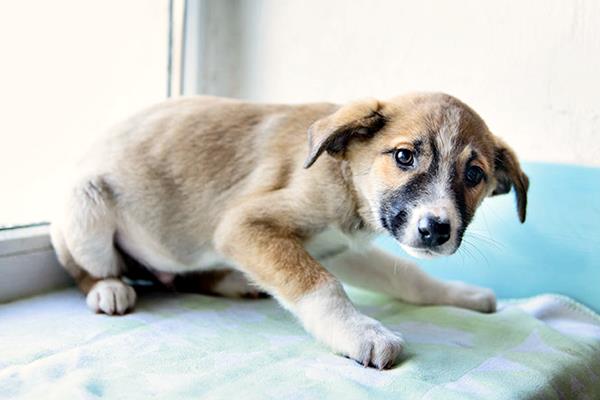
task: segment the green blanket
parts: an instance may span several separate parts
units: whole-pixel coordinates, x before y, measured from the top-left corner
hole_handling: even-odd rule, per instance
[[[73,289],[63,291],[0,306],[0,398],[65,399],[91,398],[128,399],[136,398],[297,399],[541,399],[600,398],[600,317],[567,298],[548,295],[517,301],[502,302],[499,312],[489,315],[448,307],[414,307],[363,291],[351,290],[350,295],[363,311],[403,334],[407,342],[405,354],[397,366],[386,371],[365,368],[348,359],[331,354],[325,347],[314,342],[289,315],[272,300],[238,301],[192,295],[142,295],[135,313],[122,317],[95,316],[86,309],[83,297]]]

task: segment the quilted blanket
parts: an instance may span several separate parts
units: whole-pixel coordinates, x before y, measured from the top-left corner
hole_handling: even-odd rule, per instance
[[[572,399],[600,399],[600,317],[566,297],[545,295],[527,299],[501,302],[498,313],[486,315],[450,307],[415,307],[364,291],[350,290],[350,296],[363,311],[403,334],[407,342],[404,355],[396,367],[383,371],[363,367],[348,359],[331,354],[325,347],[313,341],[290,316],[272,300],[231,300],[195,295],[158,294],[142,296],[134,313],[121,317],[94,315],[86,309],[82,295],[73,288],[0,306],[0,398],[62,399],[127,398],[289,399]]]

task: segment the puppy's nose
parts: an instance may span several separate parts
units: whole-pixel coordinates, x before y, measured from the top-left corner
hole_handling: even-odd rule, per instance
[[[451,233],[451,228],[449,222],[428,216],[420,219],[418,225],[418,230],[422,241],[426,245],[431,247],[441,245],[449,240]]]

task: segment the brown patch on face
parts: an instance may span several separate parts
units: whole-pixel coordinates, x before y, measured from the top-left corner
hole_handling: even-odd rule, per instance
[[[489,166],[489,162],[476,150],[474,145],[469,144],[461,150],[454,166],[456,172],[453,178],[452,187],[462,220],[463,227],[463,231],[471,220],[477,208],[486,196],[489,181],[492,171]],[[483,172],[483,176],[478,184],[474,185],[467,182],[468,168],[479,168]]]
[[[399,138],[393,136],[392,140],[388,140],[380,155],[376,157],[371,171],[372,175],[379,177],[380,184],[385,188],[387,188],[404,185],[416,174],[426,170],[431,162],[430,157],[430,152],[423,152],[422,139],[422,135],[411,134],[407,134]],[[410,152],[414,157],[418,157],[417,164],[410,168],[400,169],[395,160],[394,152],[401,150]]]
[[[416,175],[427,171],[432,162],[432,153],[426,144],[428,135],[425,120],[417,113],[413,115],[392,104],[385,104],[381,112],[386,117],[387,123],[369,142],[363,143],[358,146],[351,146],[346,153],[346,157],[354,172],[355,183],[369,200],[369,204],[376,204],[388,192],[405,185]],[[417,163],[413,168],[400,169],[394,159],[394,151],[398,149],[407,149],[415,155]]]

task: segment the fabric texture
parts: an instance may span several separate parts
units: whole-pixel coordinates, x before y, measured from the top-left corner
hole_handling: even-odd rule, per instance
[[[73,288],[0,306],[0,398],[62,399],[127,398],[289,399],[584,399],[600,398],[600,317],[565,296],[545,295],[523,300],[501,302],[498,313],[486,315],[450,307],[415,307],[367,292],[351,289],[350,295],[360,309],[403,335],[407,343],[403,357],[394,369],[383,371],[363,367],[348,359],[333,354],[309,337],[287,312],[280,308],[274,300],[232,300],[194,295],[157,294],[142,296],[134,313],[119,318],[93,314],[86,309],[82,295]]]

